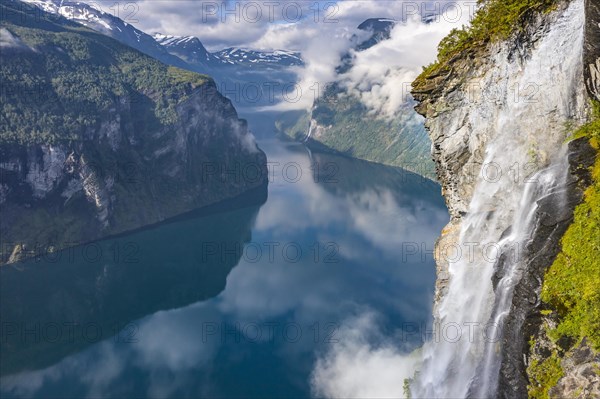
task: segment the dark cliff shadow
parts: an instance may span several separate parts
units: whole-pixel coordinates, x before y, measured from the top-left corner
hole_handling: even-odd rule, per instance
[[[27,369],[39,369],[54,364],[70,354],[107,338],[127,342],[135,337],[136,327],[134,321],[161,310],[178,308],[214,297],[224,290],[227,276],[240,260],[244,244],[250,241],[252,228],[259,209],[266,199],[264,190],[256,190],[247,195],[179,217],[147,229],[101,241],[56,252],[40,250],[35,258],[0,268],[0,312],[1,318],[0,375],[8,375]]]

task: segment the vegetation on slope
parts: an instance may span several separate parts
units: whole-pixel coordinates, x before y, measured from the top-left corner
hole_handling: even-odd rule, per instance
[[[220,95],[210,77],[169,66],[115,40],[63,18],[42,13],[31,15],[21,2],[8,0],[0,3],[0,43],[1,47],[0,82],[2,97],[0,104],[0,158],[2,162],[0,188],[1,213],[0,218],[0,263],[33,255],[47,248],[54,250],[127,231],[170,218],[184,212],[233,197],[264,182],[264,179],[221,178],[217,173],[207,176],[203,167],[209,163],[225,167],[249,163],[266,167],[264,153],[250,150],[241,141],[246,132],[230,101]]]
[[[546,273],[542,289],[542,300],[551,310],[545,312],[557,316],[558,323],[555,328],[547,330],[546,334],[556,343],[560,343],[550,356],[542,361],[534,360],[528,369],[531,384],[529,388],[530,398],[549,398],[548,391],[556,385],[563,373],[561,361],[566,351],[580,344],[584,338],[594,351],[600,351],[600,174],[600,156],[597,156],[592,172],[593,184],[584,192],[584,201],[575,209],[573,222],[561,240],[562,249],[554,262]],[[574,133],[573,138],[587,137],[594,148],[600,153],[600,103],[593,101],[593,119]]]
[[[424,84],[427,78],[435,76],[446,70],[449,62],[458,55],[468,51],[474,51],[485,47],[488,43],[500,41],[507,38],[524,27],[527,20],[536,13],[547,12],[553,9],[559,0],[479,0],[479,8],[469,26],[453,29],[448,36],[443,39],[438,46],[438,57],[436,61],[426,67],[412,85],[417,90]]]
[[[3,88],[3,100],[0,104],[0,143],[47,144],[62,141],[80,140],[87,129],[97,127],[101,120],[101,116],[123,101],[139,108],[149,108],[151,119],[146,113],[136,112],[140,123],[154,118],[157,126],[173,124],[176,120],[175,106],[193,89],[211,80],[206,76],[167,66],[129,47],[122,45],[110,38],[63,19],[36,17],[24,13],[18,2],[3,2],[1,27],[3,36],[17,44],[3,46],[0,78]]]
[[[563,376],[563,372],[557,352],[553,351],[551,356],[547,359],[541,360],[536,359],[532,361],[528,368],[528,374],[532,383],[529,387],[529,397],[532,399],[544,399],[549,398],[548,391],[558,383],[559,379]]]
[[[593,184],[585,190],[584,201],[575,210],[574,220],[562,239],[562,250],[553,264],[547,272],[542,292],[542,300],[556,310],[560,318],[560,322],[556,329],[549,334],[556,341],[564,335],[578,341],[586,336],[595,350],[600,350],[600,280],[600,156],[596,161],[592,171]],[[600,150],[600,103],[593,101],[593,120],[575,131],[574,138],[587,137],[596,150]]]
[[[374,114],[355,96],[341,91],[335,84],[317,100],[310,114],[306,113],[299,117],[293,125],[285,125],[281,120],[279,126],[281,132],[294,139],[304,141],[307,136],[311,118],[321,127],[315,130],[307,144],[319,148],[319,144],[351,157],[403,168],[431,179],[435,181],[435,166],[430,154],[430,142],[424,127],[414,116],[414,111],[408,106],[398,111],[393,118]]]

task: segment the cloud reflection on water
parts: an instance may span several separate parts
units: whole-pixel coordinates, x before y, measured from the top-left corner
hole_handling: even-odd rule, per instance
[[[298,262],[289,262],[278,249],[272,262],[264,254],[257,263],[243,257],[228,275],[225,289],[214,298],[178,309],[157,312],[135,322],[135,342],[125,343],[109,339],[67,357],[47,368],[1,377],[0,386],[3,397],[22,396],[69,396],[104,397],[127,396],[230,397],[307,396],[312,391],[321,394],[341,394],[339,387],[363,374],[376,385],[357,386],[349,383],[355,393],[384,394],[372,389],[383,381],[395,381],[393,369],[411,363],[403,357],[419,343],[398,340],[399,332],[404,322],[424,323],[430,320],[434,280],[433,260],[430,254],[423,262],[419,254],[403,261],[403,242],[423,243],[430,249],[448,217],[437,186],[416,176],[406,178],[395,169],[332,156],[314,155],[312,161],[337,162],[340,168],[337,183],[315,182],[310,173],[298,183],[288,183],[276,178],[271,185],[268,201],[260,210],[253,228],[251,242],[261,245],[269,241],[294,242],[306,250]],[[312,162],[300,145],[267,142],[260,145],[268,152],[270,161],[296,162],[308,171]],[[335,242],[338,246],[337,263],[315,262],[309,247],[315,243]],[[300,338],[285,336],[280,330],[293,325],[301,330]],[[352,363],[363,364],[362,368],[351,368]],[[277,323],[279,330],[268,332]],[[382,365],[388,370],[381,375]]]

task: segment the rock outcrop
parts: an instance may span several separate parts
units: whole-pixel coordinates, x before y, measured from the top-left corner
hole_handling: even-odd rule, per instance
[[[161,221],[181,213],[237,196],[250,189],[266,185],[266,156],[257,147],[244,122],[239,120],[231,103],[218,93],[213,83],[194,91],[176,108],[180,119],[175,127],[161,130],[150,138],[139,131],[120,124],[119,120],[131,110],[126,106],[114,113],[112,122],[105,121],[98,130],[89,132],[89,137],[85,141],[67,144],[20,145],[8,144],[0,146],[2,157],[2,212],[3,262],[12,253],[12,261],[54,248],[62,248],[130,230]],[[20,255],[13,253],[18,244]]]
[[[584,139],[565,144],[570,129],[585,122],[589,114],[589,98],[598,98],[599,76],[599,3],[593,0],[559,1],[551,12],[531,14],[523,28],[505,40],[474,49],[468,49],[449,60],[445,68],[426,77],[412,93],[418,101],[417,111],[426,117],[426,126],[432,141],[437,173],[452,218],[438,242],[437,259],[438,271],[435,317],[439,322],[450,322],[446,308],[440,313],[441,304],[448,296],[453,277],[449,256],[444,256],[444,248],[464,248],[464,238],[477,236],[471,229],[484,225],[479,243],[497,243],[499,254],[492,263],[490,298],[483,295],[484,319],[475,321],[483,323],[501,320],[498,345],[490,348],[471,346],[471,354],[479,364],[465,395],[472,397],[491,395],[504,398],[527,397],[528,378],[526,371],[529,354],[529,339],[539,333],[542,323],[539,297],[545,272],[560,250],[560,239],[571,222],[575,206],[581,201],[583,189],[591,183],[587,168],[593,164],[595,152]],[[566,374],[553,392],[560,397],[571,397],[573,384],[597,388],[598,379],[585,365],[594,361],[593,356],[565,368]],[[519,221],[513,219],[528,208],[536,212],[527,219],[527,231],[517,234]],[[517,249],[506,244],[512,240],[519,245]],[[547,183],[537,182],[545,176],[551,177]],[[475,224],[475,211],[483,213]],[[536,199],[533,203],[523,203],[528,197]],[[545,193],[537,198],[532,190]],[[472,290],[486,290],[484,285]],[[562,175],[559,168],[569,169]]]

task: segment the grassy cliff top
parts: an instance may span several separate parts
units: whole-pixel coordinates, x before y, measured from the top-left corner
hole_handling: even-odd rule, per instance
[[[536,13],[547,12],[553,9],[560,0],[479,0],[479,8],[469,26],[454,29],[439,43],[437,60],[424,68],[422,72],[413,83],[413,89],[417,91],[424,86],[428,79],[444,73],[448,70],[448,64],[456,57],[468,51],[477,51],[483,49],[490,43],[506,39],[514,33],[522,30],[530,17]]]

